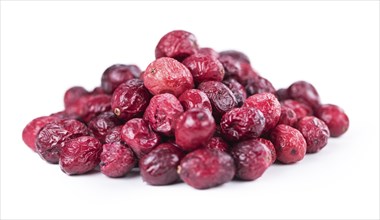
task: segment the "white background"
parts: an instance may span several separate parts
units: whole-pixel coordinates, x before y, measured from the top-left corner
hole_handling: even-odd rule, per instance
[[[273,219],[300,218],[335,218],[354,219],[379,218],[379,1],[329,1],[209,2],[96,2],[7,2],[1,3],[1,218],[11,219],[98,218],[106,219],[117,218],[269,218]],[[213,189],[200,191],[183,184],[160,187],[147,186],[138,175],[131,175],[121,179],[110,179],[99,173],[73,177],[66,176],[56,165],[50,165],[43,161],[22,142],[21,133],[25,125],[33,118],[59,111],[63,108],[62,98],[66,89],[74,85],[81,85],[89,89],[99,85],[102,72],[113,63],[138,64],[143,70],[154,58],[154,49],[161,36],[174,29],[188,30],[196,35],[201,46],[213,47],[217,50],[236,49],[243,51],[250,57],[254,68],[262,75],[271,80],[276,88],[285,87],[297,80],[306,80],[313,83],[318,90],[324,103],[334,103],[343,107],[350,118],[350,130],[340,138],[331,139],[327,147],[317,154],[308,156],[302,161],[293,165],[277,165],[270,167],[260,179],[252,182],[232,182]]]

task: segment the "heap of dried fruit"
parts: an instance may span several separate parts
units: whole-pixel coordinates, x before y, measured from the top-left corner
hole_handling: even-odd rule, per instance
[[[221,185],[233,179],[254,180],[262,176],[268,167],[276,161],[285,164],[294,163],[303,159],[306,153],[315,153],[327,146],[328,137],[338,137],[348,131],[349,119],[340,107],[330,104],[322,104],[318,93],[312,84],[304,81],[298,81],[285,88],[276,90],[268,79],[261,76],[252,68],[249,58],[241,52],[233,50],[218,52],[210,48],[200,48],[194,35],[186,31],[177,30],[168,33],[161,38],[155,50],[156,59],[142,72],[136,65],[116,64],[106,69],[101,78],[101,85],[90,92],[79,86],[69,88],[64,95],[64,110],[47,116],[38,117],[30,122],[24,129],[22,135],[24,142],[43,159],[52,164],[59,163],[61,170],[69,175],[83,174],[96,169],[108,177],[123,177],[133,169],[139,169],[144,181],[152,185],[165,185],[182,181],[197,189],[204,189]]]

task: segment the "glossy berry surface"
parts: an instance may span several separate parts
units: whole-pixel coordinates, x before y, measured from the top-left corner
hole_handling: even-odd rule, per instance
[[[312,108],[315,109],[320,105],[320,99],[319,95],[317,91],[313,85],[305,81],[297,81],[290,85],[288,89],[287,88],[287,93],[289,97],[290,98],[306,104]]]
[[[271,164],[273,164],[276,160],[277,157],[276,150],[272,142],[269,140],[262,138],[258,138],[257,140],[263,144],[268,148],[271,153]]]
[[[130,148],[119,142],[114,142],[112,143],[104,144],[102,147],[102,151],[100,155],[100,171],[105,175],[109,177],[122,177],[126,175],[136,164],[137,160],[133,152]]]
[[[188,154],[182,159],[180,164],[179,171],[180,178],[186,183],[191,186],[197,189],[205,189],[217,186],[225,183],[231,181],[235,174],[235,165],[232,157],[228,154],[218,150],[207,149],[199,149]]]
[[[204,48],[199,48],[197,52],[197,54],[208,55],[206,56],[211,56],[218,59],[219,55],[219,53],[213,49],[208,47],[202,47]]]
[[[200,108],[208,110],[211,112],[212,112],[212,108],[211,103],[206,94],[200,90],[196,89],[188,89],[190,90],[186,90],[178,99],[183,107],[185,111],[186,111],[193,108]]]
[[[131,79],[138,78],[140,75],[141,71],[138,66],[134,65],[116,64],[107,68],[102,75],[101,80],[101,87],[105,93],[110,94],[112,94],[117,87],[121,84]]]
[[[193,77],[195,83],[198,84],[205,81],[222,81],[224,77],[225,71],[223,66],[216,57],[200,54],[193,54],[185,59],[182,63],[184,65],[189,69]]]
[[[317,152],[327,145],[328,139],[330,137],[330,133],[328,128],[326,124],[321,120],[313,116],[307,116],[305,117],[300,119],[297,123],[295,127],[301,132],[305,139],[307,144],[307,153],[313,153]]]
[[[247,95],[250,96],[255,94],[264,93],[269,93],[276,94],[276,91],[271,82],[267,79],[263,77],[259,76],[255,78],[250,78],[247,82],[246,87]]]
[[[310,116],[313,115],[313,111],[311,107],[305,104],[291,99],[288,99],[281,102],[281,105],[292,109],[296,114],[297,120],[298,120],[306,116]]]
[[[104,138],[104,142],[106,143],[123,142],[122,137],[121,139],[122,127],[124,126],[120,125],[118,126],[116,126],[108,130]]]
[[[228,152],[229,150],[229,146],[227,142],[225,141],[220,137],[212,137],[207,143],[205,147],[206,148],[210,149],[214,149],[219,150],[223,152]]]
[[[221,51],[219,54],[222,56],[227,56],[231,57],[236,60],[242,62],[250,63],[250,61],[247,55],[240,51],[234,50],[227,50],[225,51]]]
[[[245,101],[247,97],[247,94],[245,89],[244,86],[239,83],[239,82],[232,78],[230,78],[223,81],[223,83],[231,90],[234,95],[236,99],[238,104],[236,105],[241,106],[242,106]]]
[[[59,121],[60,119],[56,117],[50,116],[43,116],[34,119],[26,125],[26,126],[23,130],[22,134],[22,138],[24,142],[28,147],[34,151],[36,151],[36,139],[39,132],[46,124],[53,122]]]
[[[326,104],[319,107],[315,115],[320,119],[325,122],[329,129],[332,138],[333,137],[338,137],[345,133],[348,129],[349,125],[349,119],[347,115],[345,113],[343,109],[336,105],[330,104]]]
[[[101,143],[105,143],[105,138],[107,134],[108,131],[114,127],[121,124],[121,122],[114,113],[110,112],[104,112],[95,117],[87,124],[92,133]]]
[[[293,127],[297,121],[297,116],[294,110],[293,109],[283,105],[281,105],[281,113],[280,118],[278,122],[278,124],[283,124],[288,125]]]

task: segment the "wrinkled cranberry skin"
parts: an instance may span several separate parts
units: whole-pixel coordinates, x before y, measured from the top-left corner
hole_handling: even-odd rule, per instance
[[[134,117],[141,116],[147,107],[149,103],[151,96],[147,89],[143,86],[143,81],[139,79],[133,79],[119,85],[114,92],[112,96],[111,103],[112,110],[119,119],[128,120]]]
[[[205,147],[206,148],[210,149],[214,149],[219,150],[223,152],[228,152],[229,148],[229,145],[220,137],[212,137],[207,143]]]
[[[101,143],[105,143],[105,138],[109,130],[114,127],[121,124],[121,121],[117,118],[115,114],[111,112],[105,112],[95,117],[88,123],[88,127],[92,132],[95,138],[96,137]]]
[[[227,86],[220,82],[216,81],[208,81],[201,83],[198,87],[198,89],[202,91],[206,94],[210,101],[213,109],[213,115],[217,121],[221,118],[221,116],[225,114],[228,110],[229,111],[237,106],[237,101],[234,95],[230,89]]]
[[[319,95],[317,91],[313,85],[305,81],[297,81],[290,85],[288,89],[287,88],[289,98],[306,104],[314,109],[316,109],[320,104],[320,99]]]
[[[177,97],[182,94],[185,90],[189,89],[194,88],[193,76],[189,70],[182,64],[176,60],[168,57],[164,57],[156,60],[149,64],[145,71],[143,75],[143,79],[145,87],[154,95],[165,93],[171,93]]]
[[[295,163],[303,159],[306,153],[307,145],[306,141],[301,132],[296,129],[289,126],[281,124],[275,127],[272,131],[270,135],[270,139],[274,146],[276,150],[277,160],[285,164]]]
[[[116,126],[108,130],[106,136],[105,134],[104,142],[106,143],[110,143],[119,142],[124,143],[124,140],[123,142],[121,137],[122,129],[123,125],[118,125],[120,126]]]
[[[246,107],[252,107],[256,108],[262,112],[264,116],[265,120],[265,125],[264,132],[266,132],[276,126],[280,118],[281,112],[281,105],[280,103],[275,96],[271,93],[261,93],[250,96],[246,100],[246,101],[243,106]]]
[[[22,138],[24,142],[28,147],[34,151],[36,151],[36,146],[35,144],[37,136],[40,130],[47,124],[53,122],[59,121],[60,119],[56,117],[50,116],[43,116],[36,118],[29,122],[23,130],[22,134]]]
[[[36,151],[40,156],[43,159],[50,163],[56,164],[59,160],[59,155],[61,150],[64,145],[64,141],[70,139],[89,134],[88,128],[82,123],[76,120],[70,119],[47,123],[40,131],[37,136],[36,141]]]
[[[305,104],[291,99],[286,99],[288,100],[281,101],[281,105],[292,109],[296,114],[297,120],[298,120],[306,116],[309,116],[313,115],[313,111],[311,107]]]
[[[151,185],[166,185],[171,184],[175,182],[180,178],[177,172],[177,168],[179,164],[181,159],[184,157],[184,153],[180,149],[174,145],[170,143],[163,143],[155,148],[149,153],[140,159],[139,163],[140,173],[144,181]]]
[[[209,139],[213,136],[216,127],[214,119],[209,111],[204,109],[200,109],[194,108],[196,109],[191,109],[185,112],[180,116],[176,122],[175,131],[175,140],[179,147],[185,151],[192,151],[205,145]]]
[[[197,52],[197,54],[201,54],[204,55],[211,56],[217,59],[219,58],[219,53],[213,49],[212,48],[204,47],[205,48],[200,48]]]
[[[173,133],[174,125],[175,121],[183,111],[183,107],[177,98],[173,95],[169,93],[165,93],[163,94],[155,95],[151,100],[144,114],[144,120],[147,121],[153,130],[170,137]]]
[[[71,115],[67,113],[67,112],[63,110],[63,111],[56,112],[49,115],[49,116],[58,118],[59,119],[71,119],[80,120],[80,119],[77,115],[73,114],[71,114]]]
[[[225,73],[223,65],[215,58],[214,57],[201,54],[193,54],[185,59],[182,63],[184,65],[189,69],[193,77],[194,83],[198,84],[205,81],[222,81]]]
[[[155,55],[156,59],[163,57],[170,57],[175,59],[181,61],[187,57],[197,52],[198,48],[196,37],[191,33],[181,30],[176,30],[168,33],[161,38],[156,47],[155,51]]]
[[[242,86],[239,82],[232,78],[230,78],[222,82],[231,90],[235,97],[237,101],[238,105],[238,106],[242,106],[245,101],[247,97],[247,94],[243,85]]]
[[[276,95],[279,101],[283,101],[287,99],[291,99],[290,98],[288,94],[288,89],[282,88],[281,88],[276,91]]]
[[[121,136],[123,141],[129,146],[130,146],[138,158],[140,158],[151,151],[155,147],[161,142],[161,138],[158,134],[151,130],[147,122],[140,118],[135,118],[128,121],[123,127]]]
[[[104,91],[108,94],[112,94],[117,87],[121,84],[131,79],[137,78],[139,77],[135,77],[140,75],[141,71],[138,66],[134,65],[115,64],[107,68],[104,72],[101,79],[101,86]]]
[[[125,176],[135,165],[137,160],[133,152],[130,148],[119,142],[115,142],[111,143],[105,144],[102,147],[102,151],[100,155],[100,169],[103,174],[109,177],[113,177],[113,178]]]
[[[305,139],[307,144],[307,153],[315,153],[317,152],[327,145],[328,139],[330,137],[330,133],[328,128],[326,124],[321,120],[316,117],[312,116],[307,116],[302,118],[297,122],[297,123],[295,127],[301,132]]]
[[[222,56],[227,56],[231,57],[236,60],[241,62],[245,62],[249,64],[250,64],[250,61],[247,55],[239,51],[233,50],[225,50],[227,51],[223,51],[219,53]]]
[[[82,136],[69,140],[65,141],[64,147],[62,149],[59,158],[59,164],[62,171],[69,175],[77,175],[86,173],[92,170],[99,164],[100,160],[100,155],[102,151],[102,145],[99,140],[91,136]]]
[[[281,114],[280,118],[278,122],[278,124],[283,124],[288,125],[294,127],[294,126],[298,119],[297,120],[297,115],[293,109],[285,106],[283,105],[281,105]]]
[[[180,164],[179,171],[180,178],[186,183],[191,186],[197,189],[205,189],[217,186],[225,183],[231,181],[235,174],[235,168],[234,161],[230,155],[224,152],[218,150],[208,149],[202,148],[204,149],[199,149],[188,154],[182,159]]]
[[[250,96],[255,94],[264,93],[269,93],[276,94],[276,91],[271,82],[265,78],[260,76],[257,76],[259,77],[248,79],[245,89],[246,88],[247,95]]]
[[[186,111],[193,108],[200,108],[210,110],[208,111],[212,112],[212,108],[211,103],[210,101],[205,93],[197,89],[188,89],[190,90],[186,90],[178,99],[183,107],[185,111]]]
[[[268,148],[271,153],[271,164],[273,164],[276,160],[277,157],[276,150],[272,142],[269,140],[262,138],[258,138],[257,140],[263,144]]]
[[[240,179],[250,181],[254,180],[260,177],[271,164],[272,159],[271,158],[271,153],[269,149],[261,142],[256,139],[245,140],[234,145],[231,150],[231,155],[235,162],[236,168],[236,172],[235,176]]]
[[[75,86],[70,88],[65,92],[64,97],[64,104],[65,108],[67,108],[71,105],[75,104],[76,101],[81,97],[89,94],[89,92],[84,88],[80,86]]]
[[[320,119],[325,122],[329,129],[331,137],[338,137],[345,133],[348,129],[349,125],[349,119],[347,115],[345,113],[343,109],[336,105],[330,104],[324,104],[318,108],[315,115]]]
[[[247,107],[243,107],[239,108],[235,108],[225,114],[223,116],[220,123],[222,133],[225,138],[230,141],[237,141],[245,139],[254,138],[259,137],[262,133],[265,126],[265,119],[263,113],[259,110],[255,108]]]

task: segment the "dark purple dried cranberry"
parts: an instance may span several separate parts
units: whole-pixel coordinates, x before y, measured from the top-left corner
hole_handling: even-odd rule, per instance
[[[121,84],[131,79],[135,78],[139,78],[141,71],[138,66],[134,65],[115,64],[107,68],[104,72],[101,79],[101,86],[104,91],[109,94],[112,94],[117,87]]]
[[[219,57],[219,53],[217,52],[213,49],[212,48],[204,47],[205,48],[200,48],[197,52],[197,54],[201,54],[214,57],[214,58],[218,59]]]
[[[135,118],[130,120],[123,126],[122,131],[122,138],[128,146],[130,146],[139,159],[143,156],[148,153],[161,142],[161,137],[153,131],[152,131],[147,122],[140,118]]]
[[[330,137],[330,133],[328,128],[326,124],[321,120],[313,116],[307,116],[302,118],[297,122],[296,127],[302,134],[304,137],[306,141],[307,145],[307,153],[315,153],[317,152],[327,145],[328,138]]]
[[[61,111],[53,113],[49,116],[54,117],[55,117],[62,120],[65,119],[71,119],[80,120],[79,116],[78,116],[74,114],[69,114],[64,110],[62,111]]]
[[[296,114],[297,120],[298,120],[306,116],[309,116],[313,115],[313,111],[311,107],[305,104],[291,99],[286,99],[288,100],[281,101],[281,105],[292,109]]]
[[[208,111],[212,112],[212,107],[210,101],[205,93],[197,89],[188,89],[190,90],[186,90],[178,99],[183,107],[185,111],[186,111],[193,108],[200,108],[210,110]]]
[[[75,86],[70,88],[65,92],[64,97],[64,104],[65,108],[68,108],[70,105],[75,104],[76,101],[81,97],[89,94],[89,92],[84,88],[80,86]]]
[[[247,97],[247,94],[245,89],[239,82],[232,78],[231,78],[224,80],[223,83],[228,86],[228,87],[233,93],[237,101],[238,105],[238,106],[242,106],[245,101]]]
[[[99,140],[93,137],[89,136],[83,136],[65,141],[64,147],[62,149],[59,157],[59,161],[60,167],[62,171],[69,175],[77,175],[86,173],[94,169],[99,164],[100,160],[100,155],[102,151],[102,145]]]
[[[214,149],[219,150],[224,152],[228,152],[229,148],[229,145],[220,137],[212,137],[207,143],[205,147],[206,148],[210,149]]]
[[[333,137],[338,137],[345,133],[348,129],[349,125],[349,119],[347,115],[345,113],[343,109],[338,106],[331,104],[326,104],[321,106],[317,109],[317,110],[315,115],[320,119],[325,122],[329,129],[332,138]]]
[[[231,156],[224,152],[218,150],[208,149],[203,148],[192,152],[186,155],[181,161],[179,169],[179,174],[182,180],[189,185],[197,189],[205,189],[217,186],[225,183],[231,181],[235,173],[235,167],[234,162]]]
[[[281,105],[281,114],[280,118],[278,122],[278,124],[283,124],[288,125],[293,127],[297,121],[297,115],[293,109],[285,106],[283,105]]]
[[[243,62],[250,63],[250,61],[247,55],[246,55],[242,52],[234,50],[228,50],[224,51],[218,53],[222,56],[228,56],[233,58],[238,61]]]
[[[199,109],[195,108],[187,111],[180,116],[176,122],[175,131],[175,137],[176,143],[179,147],[185,151],[192,151],[205,145],[207,142],[213,135],[215,131],[215,122],[210,112],[204,109]]]
[[[195,83],[198,84],[205,81],[222,81],[225,73],[223,65],[215,58],[211,56],[200,54],[193,54],[185,59],[182,63],[184,65],[189,69],[193,77]]]
[[[151,96],[147,89],[143,86],[143,81],[139,79],[132,79],[118,86],[114,93],[113,93],[111,102],[112,110],[119,119],[128,120],[134,117],[141,116],[147,107],[149,103]]]
[[[305,81],[297,81],[289,86],[288,90],[287,88],[289,98],[306,104],[315,109],[320,105],[320,99],[319,95],[317,91],[313,85]]]
[[[276,92],[276,95],[279,101],[283,101],[287,99],[290,99],[288,94],[288,90],[284,88],[280,88],[282,89],[278,89]]]
[[[257,140],[262,143],[268,148],[271,153],[271,164],[273,164],[276,160],[277,157],[276,150],[272,142],[269,140],[262,138],[258,138]]]
[[[271,164],[271,153],[269,149],[262,143],[256,139],[249,140],[243,141],[234,145],[231,150],[231,155],[235,162],[236,168],[236,177],[243,180],[250,180],[248,181],[254,180],[260,177]]]
[[[94,95],[107,94],[103,89],[101,86],[98,86],[94,88],[89,94],[90,95]]]
[[[119,142],[112,142],[114,143],[103,144],[102,151],[100,157],[100,169],[103,174],[109,177],[122,177],[126,175],[136,164],[137,160],[133,152],[130,148]]]
[[[92,132],[95,138],[96,137],[101,143],[105,143],[105,137],[110,129],[116,126],[121,124],[121,121],[117,118],[115,114],[111,112],[105,112],[95,117],[88,123],[88,127]]]
[[[249,79],[245,88],[246,88],[247,94],[249,96],[256,94],[263,93],[269,93],[276,94],[276,91],[271,82],[265,78],[260,76],[257,76],[259,77]]]
[[[53,122],[59,121],[60,119],[56,117],[48,116],[43,116],[34,119],[26,125],[26,126],[23,130],[22,134],[22,138],[25,144],[34,151],[36,151],[36,144],[35,146],[37,136],[40,130],[47,124]]]
[[[151,185],[166,185],[171,184],[175,182],[180,178],[177,172],[177,168],[184,154],[181,150],[172,144],[168,143],[163,143],[155,148],[149,153],[140,159],[139,164],[140,172],[142,177],[144,181]]]
[[[106,143],[123,142],[121,137],[122,129],[123,126],[119,125],[121,126],[116,126],[108,130],[107,134],[105,135],[104,142]]]

